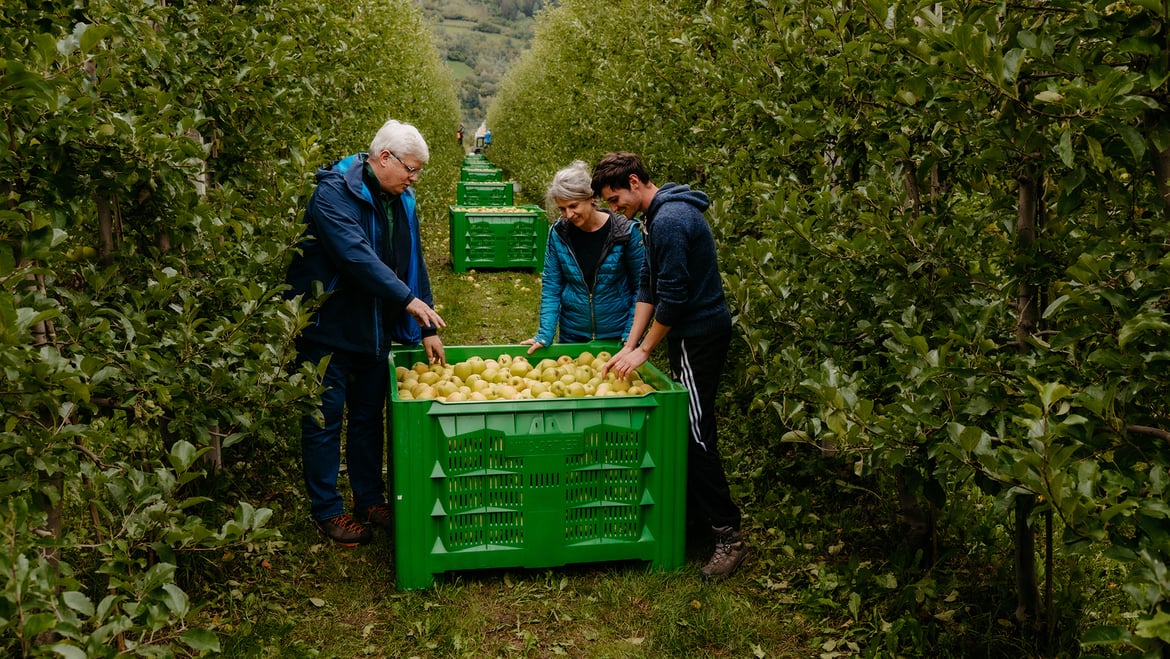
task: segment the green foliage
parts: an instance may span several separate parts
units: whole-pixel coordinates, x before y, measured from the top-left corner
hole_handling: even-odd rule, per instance
[[[532,39],[533,16],[543,7],[543,0],[507,0],[484,2],[477,0],[422,0],[419,4],[425,16],[433,22],[439,51],[446,64],[451,68],[459,86],[460,116],[465,127],[465,144],[471,147],[475,128],[484,121],[486,107],[496,92],[500,79]],[[450,132],[454,134],[455,126],[450,126]]]
[[[506,169],[533,198],[541,198],[554,173],[576,159],[594,160],[610,149],[636,150],[659,134],[654,112],[630,120],[634,112],[629,100],[614,94],[613,85],[654,84],[654,79],[644,75],[643,63],[625,57],[624,53],[638,52],[636,42],[651,39],[677,18],[669,17],[670,7],[633,1],[615,4],[610,10],[598,11],[596,4],[572,0],[547,9],[539,15],[532,46],[506,74],[486,119],[493,132],[492,161]]]
[[[566,2],[540,16],[532,49],[506,79],[488,117],[494,131],[493,157],[529,188],[541,189],[558,166],[616,149],[639,151],[658,181],[692,182],[716,199],[709,215],[719,240],[727,290],[743,340],[742,359],[733,364],[727,402],[754,417],[754,441],[766,447],[827,445],[862,478],[896,477],[885,484],[939,507],[976,485],[1006,511],[1017,496],[1038,496],[1035,524],[1050,512],[1058,520],[1058,558],[1107,557],[1125,568],[1137,623],[1113,640],[1132,649],[1152,647],[1166,638],[1164,574],[1167,448],[1166,297],[1167,81],[1170,77],[1166,16],[1160,3],[1045,3],[1025,5],[871,1],[821,6],[803,2],[658,3],[616,0],[599,12],[595,4]],[[1019,295],[1035,285],[1041,331],[1018,340]],[[765,461],[745,488],[754,497],[766,491],[775,462]],[[1041,219],[1034,244],[1020,242],[1015,226],[1021,214]],[[1039,212],[1030,215],[1021,183],[1037,183]]]
[[[309,321],[310,307],[284,295],[283,272],[300,234],[300,215],[316,165],[362,149],[389,113],[418,125],[425,135],[444,136],[458,119],[453,87],[419,12],[408,2],[350,4],[345,11],[297,0],[236,5],[155,4],[111,0],[87,3],[27,3],[6,7],[0,22],[0,88],[4,89],[0,159],[0,455],[5,586],[0,597],[0,648],[14,656],[138,656],[199,655],[220,650],[215,632],[195,624],[201,606],[225,596],[203,573],[203,555],[270,556],[280,548],[279,534],[267,525],[272,513],[226,485],[283,471],[299,416],[313,409],[319,378],[315,364],[297,365],[293,338]],[[462,154],[445,140],[433,140],[432,170],[452,176]],[[395,21],[371,20],[391,12]]]

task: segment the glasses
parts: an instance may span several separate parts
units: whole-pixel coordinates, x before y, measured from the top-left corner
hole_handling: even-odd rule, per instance
[[[411,176],[421,177],[422,169],[421,167],[412,167],[407,165],[404,161],[391,151],[387,150],[386,152],[403,166],[407,173]]]

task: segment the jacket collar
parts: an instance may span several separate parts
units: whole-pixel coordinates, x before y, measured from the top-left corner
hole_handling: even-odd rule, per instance
[[[335,166],[344,178],[347,187],[353,195],[363,199],[373,207],[375,198],[371,189],[366,185],[364,176],[365,164],[369,155],[363,153],[350,156],[339,161]]]

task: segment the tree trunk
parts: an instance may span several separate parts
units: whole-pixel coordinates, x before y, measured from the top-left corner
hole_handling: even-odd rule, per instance
[[[58,493],[56,505],[49,504],[47,512],[47,529],[56,539],[61,537],[63,528],[61,510],[64,499],[63,475],[59,473],[53,473],[48,479],[54,490]],[[32,328],[33,345],[37,347],[55,344],[56,337],[54,323],[50,320],[44,320],[35,324]],[[29,275],[30,288],[34,288],[42,295],[46,295],[47,289],[43,275]],[[55,555],[49,558],[55,563]]]
[[[910,547],[921,552],[926,565],[931,566],[937,564],[938,554],[937,511],[934,505],[913,488],[903,473],[899,473],[896,479],[899,505],[897,519],[904,527],[904,536]]]
[[[917,170],[916,163],[911,159],[906,159],[903,164],[905,168],[904,177],[907,194],[907,198],[903,205],[903,210],[911,210],[912,216],[916,219],[920,216],[922,207],[921,202],[921,193],[919,183],[917,177]]]
[[[1163,209],[1164,217],[1170,220],[1170,147],[1156,154],[1155,159],[1155,174],[1157,189],[1163,201],[1164,205]]]
[[[1170,219],[1170,146],[1160,151],[1154,151],[1154,161],[1155,183],[1160,196],[1163,202],[1163,213],[1164,219]],[[1170,117],[1163,108],[1148,110],[1147,115],[1147,123],[1151,132],[1161,127],[1165,127]],[[1164,43],[1159,58],[1161,62],[1151,67],[1165,70],[1170,64],[1170,44]],[[1167,19],[1166,13],[1167,9],[1163,7],[1163,21]],[[1147,142],[1152,145],[1156,143],[1147,137]]]
[[[64,484],[65,480],[63,472],[57,471],[50,473],[41,471],[40,480],[56,494],[52,497],[42,496],[44,511],[46,515],[45,529],[37,531],[59,540],[63,537],[63,507],[65,499]],[[31,327],[32,342],[35,348],[54,344],[56,339],[55,327],[51,320],[42,320]],[[28,288],[36,290],[40,295],[45,295],[47,289],[44,274],[27,275]],[[38,646],[47,646],[56,642],[59,637],[55,631],[49,630],[37,635],[34,642]],[[43,554],[45,559],[54,570],[58,570],[59,554],[57,548],[43,548]],[[56,425],[48,416],[49,412],[44,412],[42,422],[47,428]],[[24,261],[22,267],[30,265],[35,266],[35,262]]]
[[[942,197],[944,191],[942,178],[940,174],[940,167],[937,162],[932,165],[930,172],[931,179],[930,196],[930,211],[933,213],[939,213],[939,201]]]
[[[99,191],[95,198],[97,210],[99,242],[99,262],[107,266],[112,263],[114,246],[113,207],[110,195]]]
[[[1018,600],[1015,615],[1017,622],[1030,627],[1036,620],[1039,607],[1039,598],[1035,562],[1035,535],[1029,524],[1029,517],[1036,504],[1035,496],[1021,495],[1015,499],[1015,530],[1014,534],[1015,546],[1016,585]]]
[[[1017,600],[1016,619],[1023,624],[1034,627],[1039,611],[1039,596],[1035,560],[1035,535],[1029,524],[1029,517],[1036,504],[1035,495],[1019,495],[1015,502],[1015,557]],[[1017,216],[1017,248],[1019,253],[1031,253],[1035,244],[1042,217],[1041,174],[1030,168],[1021,173],[1018,179],[1019,186]],[[1039,284],[1030,277],[1030,272],[1020,272],[1017,293],[1018,321],[1016,327],[1016,337],[1019,350],[1024,353],[1029,350],[1027,339],[1039,329]]]
[[[1017,225],[1017,250],[1021,253],[1030,252],[1034,247],[1039,227],[1039,213],[1040,185],[1036,176],[1021,175],[1019,182]],[[1026,340],[1035,334],[1039,328],[1039,285],[1029,277],[1029,273],[1020,273],[1020,279],[1017,290],[1017,303],[1018,321],[1016,327],[1016,337],[1021,353],[1028,350]]]

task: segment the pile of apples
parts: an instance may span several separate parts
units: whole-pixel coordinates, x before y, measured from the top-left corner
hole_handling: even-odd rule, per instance
[[[399,400],[431,399],[448,402],[566,398],[594,396],[637,396],[652,392],[654,388],[635,375],[624,380],[609,372],[603,380],[599,373],[611,355],[603,350],[596,355],[586,350],[575,358],[565,354],[556,359],[545,358],[533,364],[524,356],[501,354],[495,359],[475,356],[457,363],[444,365],[417,362],[411,367],[399,366],[395,368]]]
[[[475,207],[455,206],[458,211],[469,213],[507,213],[512,214],[531,213],[533,209],[515,206],[483,206]]]

